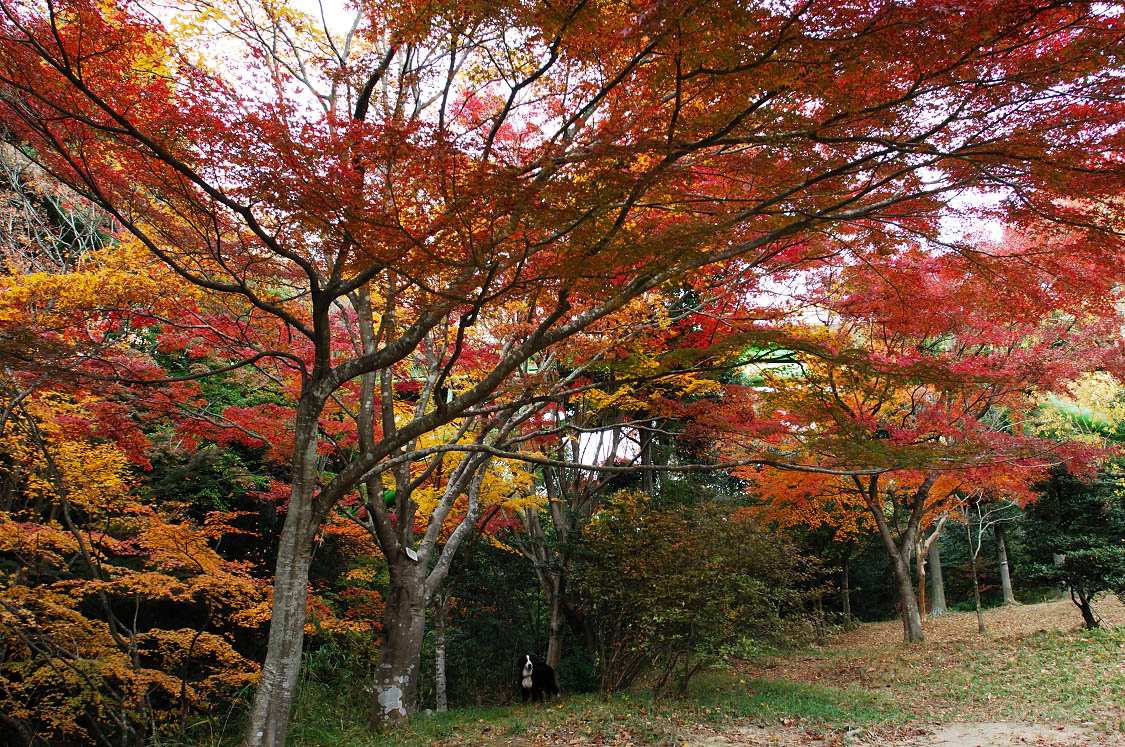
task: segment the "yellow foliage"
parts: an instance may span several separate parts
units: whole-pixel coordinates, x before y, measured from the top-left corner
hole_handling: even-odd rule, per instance
[[[108,726],[123,714],[136,723],[166,731],[178,728],[186,714],[231,701],[256,680],[258,667],[235,650],[229,641],[210,630],[180,627],[189,619],[216,630],[232,631],[240,626],[256,631],[263,622],[262,607],[268,605],[266,589],[240,565],[226,561],[213,548],[225,522],[214,519],[206,530],[179,516],[167,516],[139,502],[134,494],[129,461],[114,444],[90,439],[68,424],[87,420],[94,397],[42,389],[24,402],[0,436],[0,452],[8,465],[9,501],[0,514],[0,648],[5,654],[0,665],[0,712],[33,726],[43,740],[76,743],[95,742],[84,726],[91,719]],[[157,602],[164,611],[156,620],[168,621],[168,609],[192,610],[185,618],[174,617],[175,627],[162,627],[142,613],[142,627],[130,628],[137,620],[119,611]]]
[[[169,293],[169,284],[175,282],[142,248],[131,242],[125,241],[111,248],[85,255],[80,267],[69,273],[28,273],[0,277],[0,325],[15,324],[31,326],[41,330],[53,329],[64,335],[76,320],[93,318],[107,309],[127,309],[137,307],[161,309],[188,290],[177,286],[175,293]]]

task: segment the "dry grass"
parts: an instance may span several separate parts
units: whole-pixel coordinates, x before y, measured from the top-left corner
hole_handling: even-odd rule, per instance
[[[879,692],[923,722],[1015,720],[1043,723],[1076,723],[1118,733],[1125,731],[1125,606],[1112,596],[1096,606],[1104,621],[1101,631],[1084,631],[1078,611],[1068,599],[1034,605],[1017,605],[985,611],[986,634],[978,634],[975,613],[953,613],[925,622],[926,643],[908,646],[903,644],[901,622],[867,624],[832,638],[826,646],[797,655],[779,656],[743,664],[747,676],[787,679],[832,687],[857,686],[868,692]]]
[[[1077,631],[1083,626],[1079,611],[1067,597],[1054,601],[1031,605],[1013,605],[984,610],[985,638],[994,639],[1029,636],[1039,632],[1056,631]],[[896,648],[902,646],[903,628],[899,621],[861,625],[852,631],[833,636],[827,649],[859,649]],[[945,615],[923,621],[927,644],[943,644],[980,641],[975,612],[952,612]],[[1125,627],[1125,607],[1116,597],[1110,596],[1096,603],[1095,608],[1103,617],[1105,628]]]

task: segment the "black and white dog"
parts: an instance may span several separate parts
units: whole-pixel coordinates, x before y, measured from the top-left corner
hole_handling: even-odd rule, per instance
[[[541,660],[526,654],[521,661],[521,671],[520,688],[523,702],[527,702],[529,698],[534,702],[543,702],[547,695],[557,696],[559,692],[553,668]]]

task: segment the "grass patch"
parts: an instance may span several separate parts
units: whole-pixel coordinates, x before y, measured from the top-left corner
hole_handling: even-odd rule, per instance
[[[895,640],[897,622],[874,624],[841,636],[830,647],[764,652],[750,661],[733,661],[730,669],[699,674],[685,700],[661,699],[644,690],[615,696],[573,695],[548,704],[458,708],[447,714],[419,715],[391,735],[371,735],[366,728],[369,700],[361,674],[338,669],[327,681],[304,677],[297,696],[287,744],[296,747],[432,747],[451,745],[589,744],[682,745],[704,735],[750,729],[777,736],[777,744],[796,744],[820,734],[836,737],[857,726],[891,740],[896,730],[907,733],[920,721],[1018,721],[1089,724],[1108,732],[1125,733],[1125,622],[1098,631],[1042,627],[1045,611],[1027,607],[997,612],[985,636],[975,634],[975,615],[964,615],[969,632],[950,636],[937,630],[926,644],[906,646]],[[238,744],[242,725],[237,718],[214,719],[180,740],[159,742],[167,747],[225,747]],[[1018,627],[1000,615],[1028,617],[1027,624]],[[956,619],[934,625],[962,625]]]
[[[1022,637],[989,641],[980,645],[964,644],[948,647],[934,671],[936,676],[928,687],[947,701],[946,709],[953,708],[960,712],[986,712],[1002,718],[1038,721],[1083,721],[1116,731],[1125,727],[1120,705],[1125,702],[1125,672],[1122,667],[1125,656],[1125,631],[1115,630],[1074,631],[1070,632],[1048,631]]]
[[[907,716],[879,693],[873,694],[856,687],[836,688],[784,680],[745,679],[735,672],[707,672],[695,680],[689,699],[654,698],[647,690],[608,697],[592,694],[575,695],[543,705],[458,708],[448,713],[415,716],[405,727],[387,735],[371,735],[366,729],[367,700],[364,691],[305,682],[297,697],[288,743],[294,747],[422,747],[463,744],[486,746],[529,743],[533,738],[543,743],[585,743],[682,744],[685,736],[704,728],[720,729],[735,722],[794,724],[798,722],[823,724],[829,727],[901,720]]]
[[[725,717],[769,722],[788,719],[803,720],[828,724],[860,724],[904,720],[908,715],[882,693],[873,693],[855,686],[834,687],[779,678],[771,679],[737,677],[725,672],[701,674],[693,689],[693,699],[698,705],[721,712]]]
[[[849,687],[880,696],[867,707],[874,721],[919,719],[924,721],[985,720],[1089,724],[1106,731],[1125,731],[1125,627],[1088,631],[1076,629],[1007,633],[999,626],[987,634],[910,646],[898,643],[862,648],[852,646],[800,652],[746,663],[747,676],[778,682],[780,678],[808,684],[818,684],[842,693]],[[817,709],[816,702],[799,704],[800,709]],[[829,722],[837,718],[830,710],[823,713]]]

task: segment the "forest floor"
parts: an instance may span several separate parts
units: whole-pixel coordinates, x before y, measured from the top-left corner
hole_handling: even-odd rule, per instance
[[[902,642],[902,624],[897,621],[869,624],[831,637],[826,645],[796,657],[773,657],[738,664],[738,672],[756,679],[775,677],[833,688],[858,687],[869,693],[882,693],[911,716],[906,724],[858,726],[820,741],[825,744],[938,745],[957,747],[1034,744],[1061,745],[1125,745],[1125,606],[1112,596],[1096,605],[1104,621],[1100,631],[1084,631],[1076,607],[1067,599],[1031,605],[1013,605],[984,611],[985,634],[980,635],[974,612],[956,612],[925,621],[926,645],[906,647]],[[785,734],[755,734],[750,741],[686,740],[688,744],[813,744],[787,728],[791,741],[785,741]]]
[[[1083,631],[1080,615],[1069,599],[985,610],[986,634],[978,634],[975,612],[956,612],[925,622],[926,643],[904,646],[900,621],[869,624],[831,636],[823,645],[732,661],[728,669],[698,675],[688,700],[655,699],[643,691],[607,699],[594,695],[574,695],[543,705],[464,709],[418,718],[388,741],[372,738],[362,727],[362,716],[351,717],[323,701],[298,702],[289,743],[301,747],[376,747],[380,745],[479,745],[483,747],[582,745],[721,747],[736,745],[895,747],[994,747],[1013,745],[1125,745],[1125,607],[1112,596],[1096,605],[1105,622],[1100,630]]]

